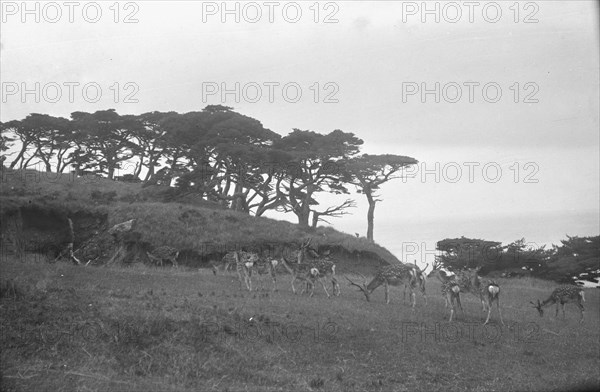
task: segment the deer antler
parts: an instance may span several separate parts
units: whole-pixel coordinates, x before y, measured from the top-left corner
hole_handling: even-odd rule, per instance
[[[358,275],[360,275],[363,279],[363,280],[362,284],[359,284],[353,281],[346,276],[346,278],[350,283],[352,285],[357,287],[362,291],[366,298],[367,302],[371,301],[370,300],[370,294],[367,288],[367,280],[365,276],[359,273]]]

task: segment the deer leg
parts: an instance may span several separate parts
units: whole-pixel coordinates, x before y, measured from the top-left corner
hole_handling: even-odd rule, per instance
[[[295,280],[296,282],[296,278],[295,275],[292,279],[291,284],[293,293],[296,294],[296,290],[294,284]]]
[[[315,284],[314,280],[311,280],[311,291],[310,296],[311,298],[314,294],[314,288]]]
[[[456,299],[458,306],[460,309],[463,315],[464,315],[464,308],[463,310],[462,305],[460,299],[460,293],[457,293],[456,295]]]
[[[576,302],[576,304],[579,308],[581,312],[581,316],[580,323],[582,323],[584,319],[584,314],[585,310],[583,304],[580,302]]]
[[[245,276],[243,279],[239,270],[237,270],[237,273],[240,284],[240,291],[243,287],[243,285],[245,281]]]
[[[497,306],[500,319],[502,325],[504,325],[503,319],[502,318],[501,311],[499,303],[499,295],[496,299],[496,302]]]
[[[332,280],[333,289],[333,293],[335,296],[339,296],[341,293],[340,289],[340,285],[339,284],[335,278],[336,277],[332,277],[331,282]]]
[[[300,295],[303,295],[306,291],[308,295],[308,289],[309,285],[308,284],[308,280],[305,280],[303,284],[302,291],[301,290]]]
[[[319,277],[318,279],[322,286],[328,298],[330,298],[330,294],[329,294],[325,284],[323,280],[323,278]]]
[[[485,322],[484,323],[485,326],[489,321],[491,313],[491,309],[491,304],[488,303],[489,306],[488,307],[488,314]]]
[[[387,282],[387,280],[384,284],[385,292],[385,298],[386,304],[389,304],[389,286]]]
[[[454,297],[452,297],[450,293],[447,293],[446,295],[446,299],[450,304],[450,315],[449,322],[451,322],[454,314]],[[448,298],[449,297],[451,298]]]

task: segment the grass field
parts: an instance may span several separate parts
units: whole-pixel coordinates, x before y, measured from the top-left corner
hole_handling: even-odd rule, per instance
[[[556,285],[538,280],[500,280],[502,308],[506,326],[501,326],[494,308],[491,324],[483,328],[481,306],[473,296],[463,296],[464,315],[459,313],[457,322],[449,324],[437,281],[428,281],[429,302],[427,307],[419,293],[415,313],[403,301],[401,288],[391,288],[392,304],[384,304],[383,289],[376,290],[370,303],[341,277],[342,296],[328,299],[318,284],[313,298],[291,294],[288,275],[278,275],[278,291],[243,292],[234,274],[182,268],[178,270],[143,267],[78,267],[64,263],[46,264],[31,255],[24,262],[5,257],[1,263],[1,391],[275,391],[452,391],[594,390],[599,387],[599,289],[586,289],[586,320],[579,325],[579,312],[573,304],[566,307],[567,319],[554,319],[553,308],[541,319],[528,300],[544,299]]]

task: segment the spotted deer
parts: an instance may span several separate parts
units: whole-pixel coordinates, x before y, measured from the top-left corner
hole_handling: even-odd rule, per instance
[[[488,313],[484,325],[488,323],[490,318],[492,305],[496,302],[497,307],[501,323],[504,325],[501,313],[499,302],[500,288],[498,284],[493,281],[489,281],[485,284],[482,279],[478,274],[481,267],[476,267],[478,268],[457,272],[455,280],[460,288],[460,292],[467,292],[472,294],[480,299],[484,313],[487,309]]]
[[[414,272],[416,279],[411,282],[407,280],[404,285],[404,294],[403,292],[404,301],[406,301],[406,293],[407,289],[412,284],[417,287],[421,292],[421,293],[424,298],[425,305],[427,305],[426,284],[427,274],[426,276],[425,271],[428,266],[427,263],[422,271],[417,265],[414,259],[414,266],[410,266],[414,269]],[[412,287],[413,290],[416,287]]]
[[[257,254],[249,252],[239,251],[230,252],[235,262],[236,267],[236,271],[240,282],[240,290],[244,284],[249,291],[252,291],[251,278],[251,269],[253,268],[254,264],[259,258]],[[228,256],[226,255],[224,259]]]
[[[584,314],[585,310],[582,302],[585,302],[585,296],[582,288],[575,286],[561,286],[563,287],[556,288],[547,299],[542,302],[538,299],[537,304],[530,301],[538,311],[541,318],[543,316],[543,308],[549,306],[556,304],[556,310],[555,317],[558,317],[559,309],[559,304],[562,308],[563,318],[565,318],[564,304],[569,303],[573,303],[580,309],[581,313],[580,324],[584,319]]]
[[[312,237],[302,242],[298,250],[294,250],[283,256],[288,264],[295,263],[300,264],[307,260],[307,252],[309,251],[309,247],[312,240]]]
[[[327,296],[330,297],[329,293],[323,280],[327,278],[331,280],[332,286],[332,292],[334,296],[339,296],[341,292],[339,283],[337,281],[335,274],[335,263],[327,257],[315,260],[308,262],[311,268],[311,272],[310,276],[313,281],[311,286],[311,292],[310,296],[312,296],[314,292],[314,280],[318,280],[321,284]]]
[[[154,263],[162,267],[165,260],[170,262],[176,269],[178,265],[176,260],[179,254],[179,250],[175,248],[168,246],[162,246],[157,248],[156,248],[151,252],[146,252],[149,259]]]
[[[444,269],[438,261],[434,262],[432,271],[428,275],[429,278],[436,277],[441,283],[441,289],[442,295],[445,300],[445,309],[450,305],[448,293],[449,287],[450,287],[448,283],[455,280],[455,274],[448,270]]]
[[[350,284],[359,288],[365,296],[367,301],[370,301],[370,295],[374,290],[383,284],[385,288],[385,300],[388,305],[390,301],[389,296],[389,285],[398,286],[404,283],[408,282],[411,291],[412,307],[414,311],[416,303],[414,289],[417,284],[417,279],[415,269],[411,266],[404,264],[396,264],[383,267],[379,269],[375,277],[367,284],[363,275],[364,281],[360,284],[358,284],[346,277]]]
[[[441,289],[447,304],[445,306],[446,308],[449,304],[451,310],[450,315],[449,322],[451,322],[456,308],[456,304],[461,311],[464,315],[464,311],[460,299],[460,286],[452,279],[442,283]]]
[[[271,258],[265,258],[259,257],[253,264],[250,268],[249,274],[251,279],[252,273],[256,273],[259,278],[260,286],[261,290],[263,286],[261,275],[270,275],[272,282],[272,291],[276,291],[277,289],[276,268],[279,262],[275,259]]]
[[[291,283],[293,293],[296,294],[295,281],[301,281],[307,283],[301,293],[302,295],[308,286],[314,286],[314,281],[319,272],[316,268],[307,263],[288,263],[285,258],[282,257],[281,262],[282,266],[288,271],[292,278]],[[315,287],[311,287],[313,292]]]

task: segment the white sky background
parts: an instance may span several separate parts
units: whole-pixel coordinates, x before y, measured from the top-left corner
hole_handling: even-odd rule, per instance
[[[403,10],[423,2],[342,2],[320,3],[319,23],[314,23],[314,2],[298,2],[303,15],[297,23],[286,22],[281,11],[288,2],[279,2],[273,13],[274,23],[268,21],[268,8],[258,1],[263,13],[260,23],[249,23],[242,15],[238,24],[230,14],[224,24],[221,20],[222,2],[204,2],[204,7],[219,7],[217,15],[203,15],[203,2],[151,2],[119,3],[119,23],[114,22],[113,2],[99,3],[103,14],[97,23],[88,23],[82,16],[82,8],[90,2],[80,2],[69,23],[69,9],[58,1],[63,16],[54,24],[55,10],[39,2],[40,20],[37,24],[32,13],[23,24],[21,2],[3,2],[0,67],[4,94],[10,86],[78,82],[72,102],[64,85],[58,102],[19,93],[3,96],[0,120],[21,119],[33,112],[69,117],[72,111],[92,111],[114,108],[121,114],[138,114],[154,110],[183,112],[199,110],[209,104],[224,104],[261,121],[268,128],[283,135],[297,128],[327,133],[335,129],[352,132],[365,141],[363,152],[409,155],[422,162],[415,177],[384,184],[376,211],[375,239],[406,262],[418,257],[405,254],[412,241],[433,251],[437,240],[464,236],[509,242],[522,237],[539,244],[556,242],[568,235],[599,235],[600,223],[598,7],[596,2],[572,1],[518,2],[519,21],[515,23],[514,2],[497,2],[503,14],[497,23],[487,22],[482,14],[484,0],[473,11],[473,23],[469,22],[469,7],[463,2],[456,2],[463,13],[458,23],[448,23],[456,12],[439,1],[440,21],[436,23],[433,15],[406,15]],[[255,103],[228,94],[223,101],[219,94],[203,99],[202,86],[206,82],[225,83],[231,90],[236,82],[263,84],[263,98]],[[430,90],[436,82],[462,85],[462,98],[455,104],[429,94],[423,103],[420,94],[403,98],[402,83],[425,83]],[[351,216],[332,220],[336,228],[351,233],[366,234],[366,202],[362,195],[350,195],[360,204]],[[87,103],[80,86],[93,81],[103,88],[99,102]],[[485,102],[481,86],[491,82],[499,84],[503,94],[497,103]],[[293,81],[302,88],[302,98],[296,103],[287,102],[280,87]],[[124,102],[127,81],[137,84],[136,103]],[[496,174],[494,168],[482,174],[485,163],[497,164],[503,169],[498,182],[485,181]],[[323,88],[327,82],[337,85],[336,103],[325,103],[325,96],[334,90]],[[525,82],[537,86],[536,103],[522,102],[534,87],[524,89]],[[279,83],[271,103],[263,83]],[[464,82],[479,82],[471,103]],[[464,162],[478,163],[471,183]],[[120,83],[120,96],[116,104],[110,86]],[[519,82],[519,103],[515,103],[511,86]],[[315,104],[312,86],[318,82],[321,94]],[[123,19],[133,11],[138,23],[123,23]],[[333,11],[338,23],[323,23],[323,19]],[[454,183],[456,165],[462,167],[462,177]],[[524,17],[531,15],[538,23],[523,23]],[[438,183],[433,172],[438,162],[440,166]],[[487,18],[495,18],[494,8],[488,8]],[[95,18],[94,8],[88,8],[88,17]],[[529,173],[537,183],[524,182]],[[451,101],[456,90],[450,89],[447,98]],[[322,195],[323,209],[330,200]],[[432,172],[423,178],[423,168]],[[291,213],[283,218],[296,221]],[[286,16],[295,17],[292,7]],[[436,2],[426,3],[433,10]],[[247,8],[251,19],[255,11]],[[520,169],[515,182],[515,167]]]

